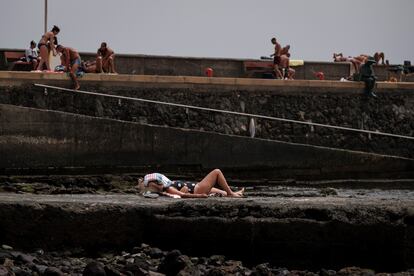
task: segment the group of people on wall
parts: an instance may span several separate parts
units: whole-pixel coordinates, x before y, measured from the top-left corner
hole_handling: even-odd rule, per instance
[[[78,80],[78,76],[81,72],[90,73],[112,73],[116,74],[115,65],[115,53],[112,49],[108,47],[106,42],[102,42],[97,51],[96,59],[91,61],[82,61],[79,53],[75,48],[64,46],[58,43],[57,35],[61,32],[59,26],[54,26],[51,30],[43,34],[39,42],[31,41],[30,46],[25,52],[25,57],[26,61],[31,62],[34,70],[50,72],[55,70],[67,72],[72,80],[74,89],[77,90],[81,87]],[[61,65],[56,68],[51,68],[50,62],[51,52],[55,56],[60,55],[60,61]]]

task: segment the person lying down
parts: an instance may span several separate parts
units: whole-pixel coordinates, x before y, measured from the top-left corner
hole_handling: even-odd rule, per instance
[[[196,183],[181,181],[173,181],[169,179],[164,175],[159,173],[153,173],[145,175],[144,178],[139,178],[137,187],[140,192],[150,192],[176,198],[205,198],[212,194],[215,194],[228,197],[243,197],[244,188],[236,192],[232,191],[220,169],[214,169],[201,180],[200,182]]]

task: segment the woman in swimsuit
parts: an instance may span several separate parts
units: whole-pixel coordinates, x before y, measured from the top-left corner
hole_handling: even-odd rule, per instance
[[[55,44],[56,36],[60,31],[59,27],[55,26],[53,26],[52,30],[44,34],[38,44],[38,48],[40,53],[40,61],[38,65],[37,70],[41,70],[43,69],[43,65],[46,64],[46,67],[48,71],[50,71],[49,60],[49,51],[52,50],[54,55],[56,55]]]
[[[222,172],[218,169],[214,169],[199,182],[195,183],[180,181],[172,181],[165,176],[159,173],[146,174],[145,177],[139,179],[137,188],[142,191],[145,190],[161,194],[172,197],[191,198],[206,198],[210,194],[217,194],[229,197],[242,197],[244,192],[244,188],[236,192],[232,191],[227,182]],[[220,188],[214,188],[215,184]]]

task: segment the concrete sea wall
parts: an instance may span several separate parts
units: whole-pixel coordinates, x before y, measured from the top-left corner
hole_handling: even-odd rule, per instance
[[[53,250],[80,247],[92,252],[106,248],[126,248],[138,245],[143,242],[164,248],[177,248],[188,254],[207,256],[214,254],[224,254],[230,259],[240,259],[248,263],[270,262],[275,265],[306,269],[337,268],[352,266],[368,267],[380,271],[395,271],[412,268],[414,264],[414,221],[412,201],[396,201],[392,202],[372,199],[337,199],[333,197],[318,198],[278,199],[265,198],[229,199],[224,198],[199,200],[177,200],[165,198],[150,200],[135,196],[119,195],[23,195],[0,194],[0,242],[10,244],[18,248]]]
[[[410,83],[379,83],[377,89],[378,98],[369,98],[363,95],[363,84],[350,82],[306,81],[288,81],[245,79],[189,77],[136,76],[128,75],[110,76],[90,74],[81,79],[82,89],[90,91],[205,107],[325,124],[377,131],[408,136],[414,136],[414,89]],[[0,103],[54,110],[99,117],[164,126],[178,127],[248,137],[250,118],[132,101],[128,100],[120,100],[49,89],[46,94],[44,89],[31,85],[36,82],[68,87],[69,82],[66,76],[59,74],[44,75],[33,73],[5,73],[0,74]],[[267,139],[383,154],[412,158],[414,150],[413,140],[352,132],[260,119],[256,119],[255,124],[256,138]]]

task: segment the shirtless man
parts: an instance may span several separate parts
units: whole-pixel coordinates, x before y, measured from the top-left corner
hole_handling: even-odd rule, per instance
[[[281,58],[281,54],[282,48],[281,46],[277,41],[275,37],[271,39],[272,44],[274,44],[275,45],[274,54],[269,55],[274,58],[273,62],[274,66],[274,72],[277,78],[283,79],[283,75],[281,71],[280,72]]]
[[[61,45],[58,45],[56,49],[58,52],[62,54],[62,65],[65,66],[65,72],[69,72],[69,74],[72,80],[74,85],[74,89],[77,90],[81,87],[80,86],[76,76],[77,70],[81,64],[81,59],[79,54],[77,50],[74,49],[69,47],[65,47]]]
[[[100,47],[97,51],[97,71],[102,72],[102,71],[108,73],[116,73],[115,68],[114,61],[115,55],[113,50],[107,47],[107,43],[106,42],[102,42]],[[101,63],[101,67],[99,66]]]
[[[45,33],[42,37],[37,46],[40,52],[40,61],[37,67],[37,70],[41,70],[43,69],[43,65],[46,64],[46,67],[48,71],[50,71],[49,60],[49,50],[53,51],[53,54],[56,55],[55,43],[56,37],[56,36],[60,31],[59,27],[58,27],[54,25],[51,31]]]

